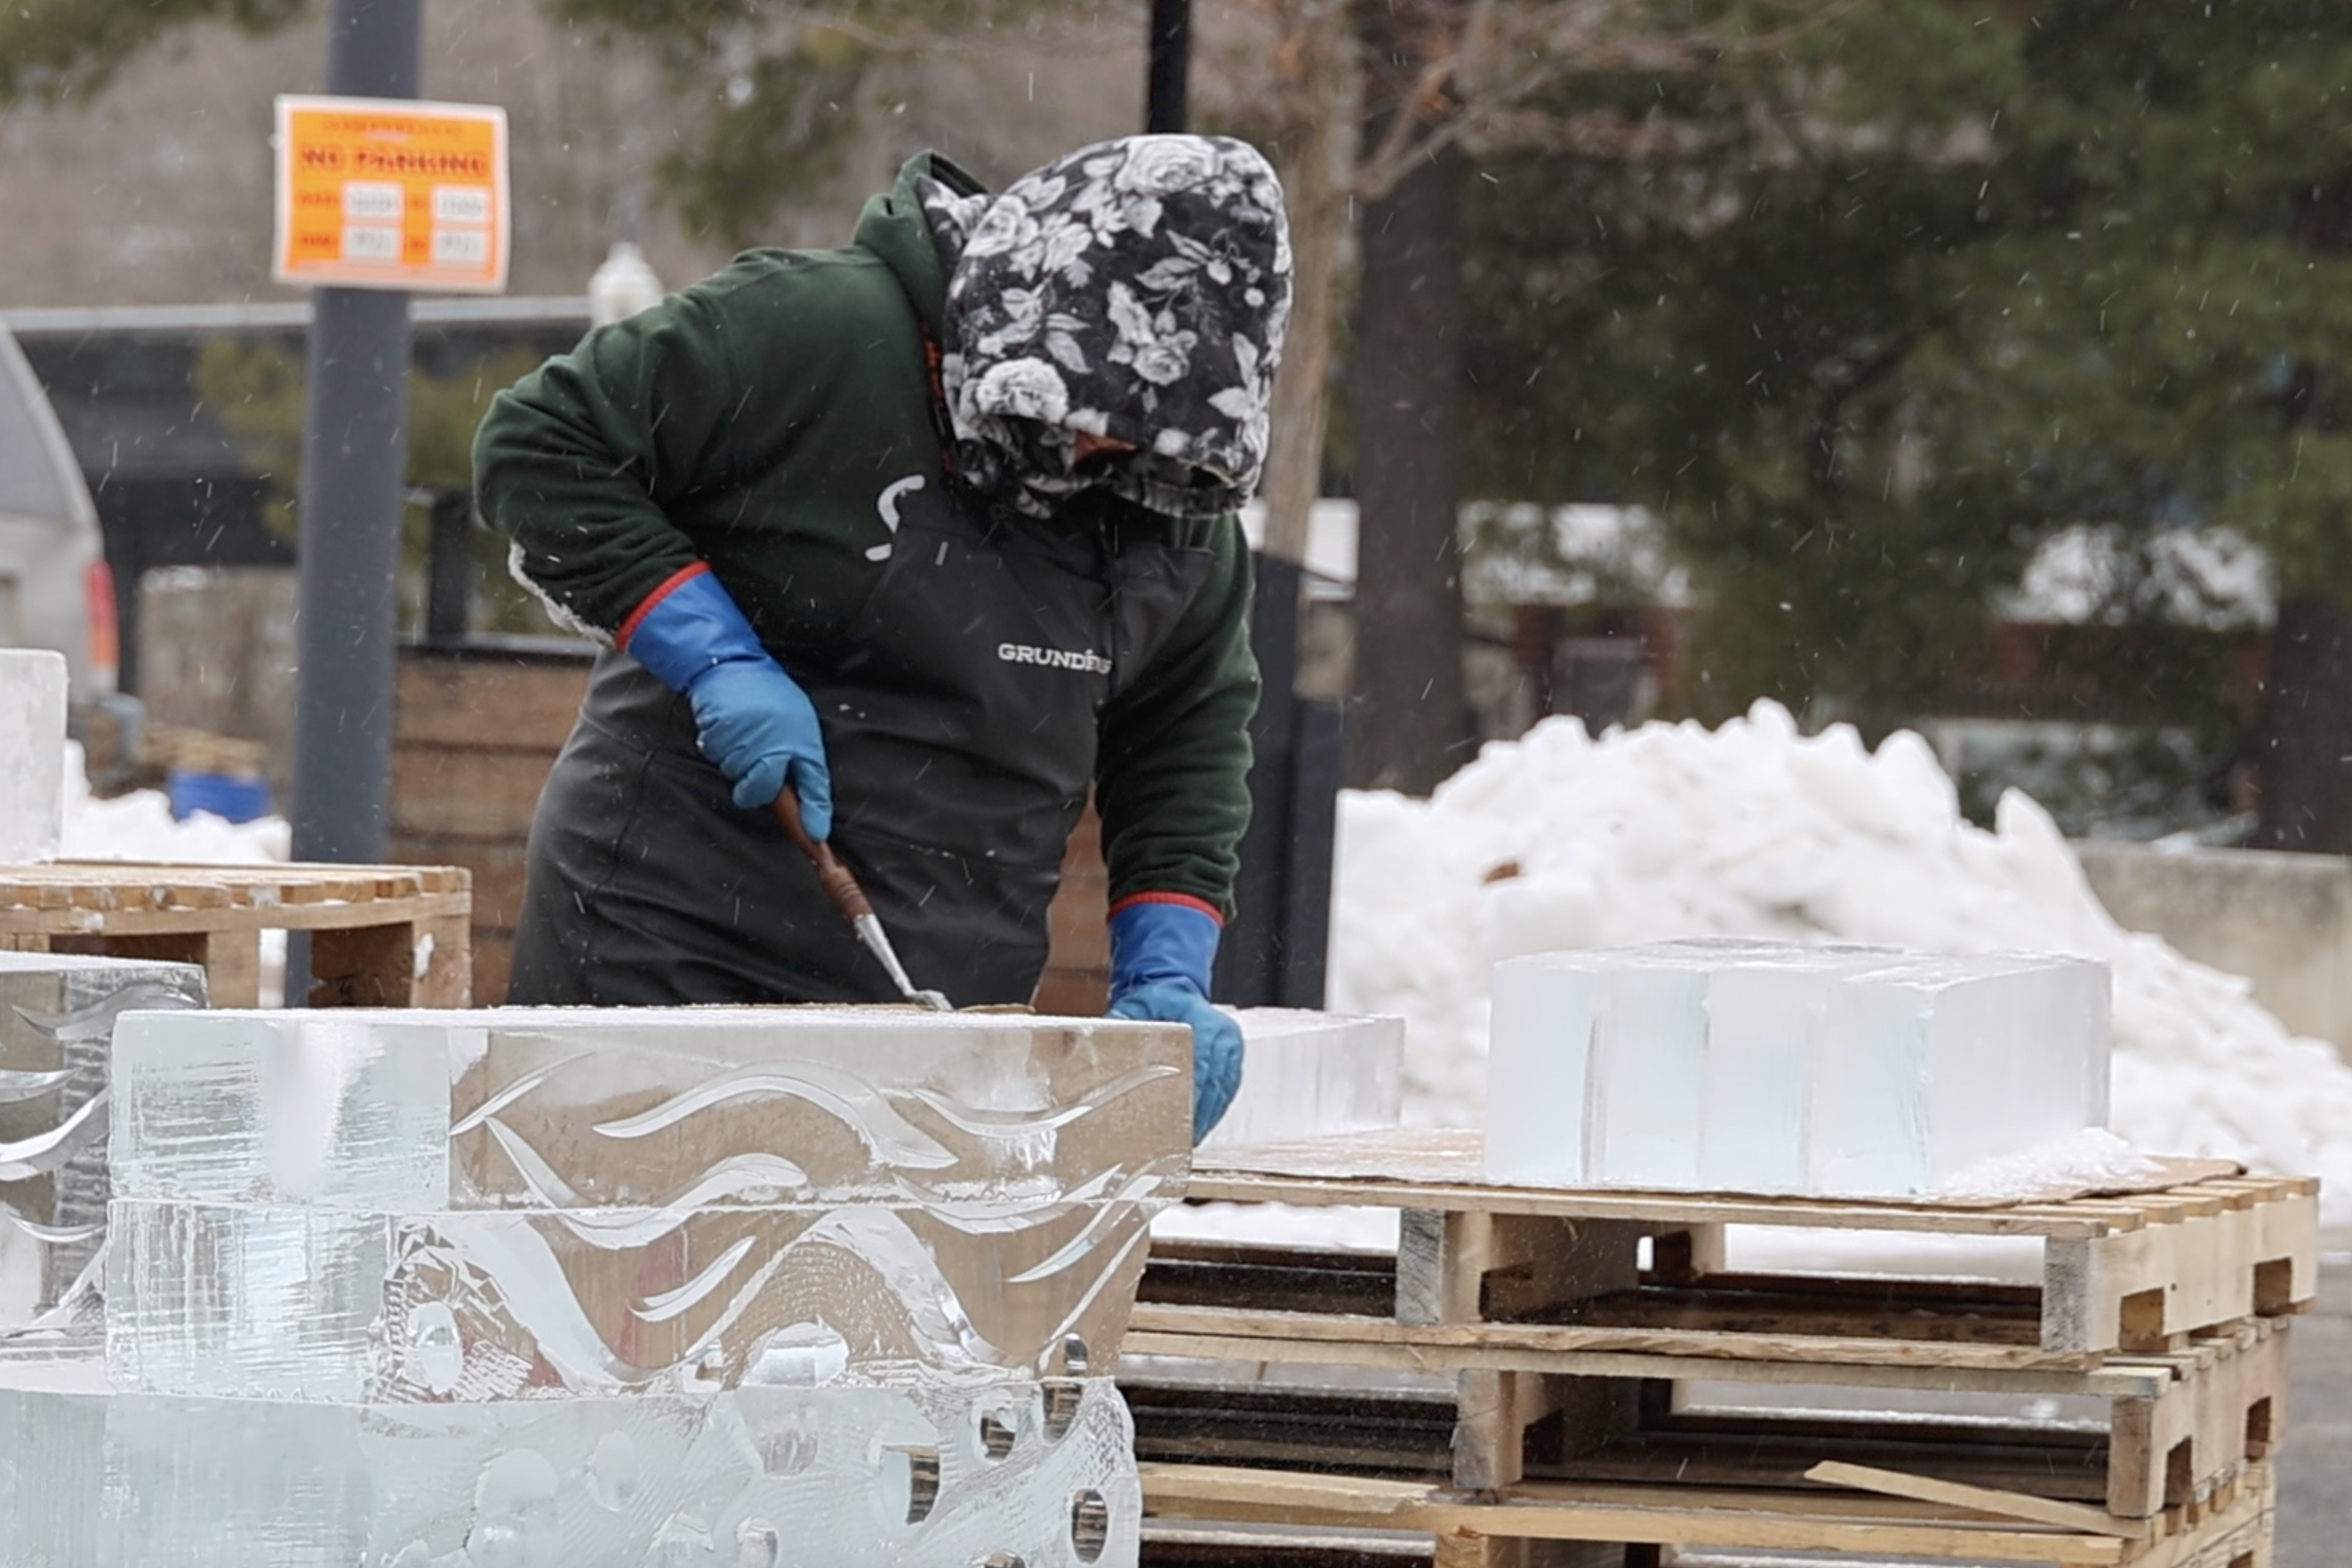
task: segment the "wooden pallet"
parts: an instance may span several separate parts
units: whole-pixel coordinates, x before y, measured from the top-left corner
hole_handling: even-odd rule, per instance
[[[466,1006],[470,996],[470,879],[461,868],[307,864],[222,866],[64,861],[47,865],[0,868],[0,949],[108,954],[198,963],[206,970],[210,999],[215,1006],[253,1006],[258,1003],[258,934],[268,928],[310,932],[311,1005]]]
[[[1339,1469],[1450,1482],[1473,1489],[1533,1479],[1753,1486],[1793,1485],[1826,1458],[2101,1509],[2120,1519],[2145,1519],[2218,1495],[2270,1456],[2285,1418],[2285,1325],[2259,1320],[2204,1336],[2186,1353],[2117,1360],[2090,1373],[2044,1374],[2023,1387],[1968,1373],[1937,1392],[2005,1395],[2006,1408],[1862,1414],[1892,1379],[1863,1394],[1827,1386],[1818,1367],[1748,1363],[1741,1370],[1804,1378],[1799,1398],[1795,1409],[1743,1400],[1699,1406],[1675,1378],[1706,1369],[1664,1358],[1612,1362],[1611,1373],[1469,1373],[1450,1391],[1426,1386],[1339,1386],[1293,1380],[1271,1386],[1252,1377],[1164,1377],[1139,1363],[1121,1380],[1137,1425],[1139,1455],[1300,1470]],[[2063,1425],[2032,1412],[2027,1394],[2050,1405],[2068,1395],[2082,1403]],[[1193,1341],[1184,1353],[1213,1357],[1235,1346]]]
[[[1790,1551],[1975,1563],[2134,1564],[2137,1568],[2270,1568],[2274,1480],[2267,1464],[2202,1504],[2171,1510],[2124,1534],[2089,1509],[2076,1518],[2046,1509],[2021,1515],[1995,1492],[1975,1497],[1963,1488],[1937,1498],[1893,1495],[1865,1473],[1839,1484],[1782,1489],[1529,1481],[1484,1493],[1423,1482],[1343,1474],[1309,1474],[1188,1463],[1145,1462],[1141,1467],[1146,1513],[1150,1519],[1289,1523],[1334,1529],[1426,1531],[1434,1538],[1437,1568],[1515,1568],[1534,1563],[1660,1563],[1659,1547]],[[1590,1543],[1581,1554],[1533,1551],[1530,1543]]]
[[[2108,1352],[2179,1350],[2198,1330],[2305,1310],[2317,1292],[2317,1181],[2307,1178],[2215,1175],[2158,1192],[2001,1207],[1504,1187],[1485,1182],[1477,1132],[1395,1129],[1225,1153],[1196,1163],[1187,1194],[1197,1200],[1386,1207],[1402,1210],[1389,1331],[1399,1344],[1442,1344],[1451,1326],[1518,1321],[1544,1347],[1783,1361],[1978,1367],[2088,1367]],[[2039,1240],[2042,1255],[2039,1287],[1918,1288],[1902,1300],[1874,1300],[1867,1290],[1727,1273],[1723,1247],[1727,1226],[1813,1227],[1919,1237],[2011,1237]],[[1655,1264],[1648,1280],[1637,1275],[1636,1250],[1647,1240]],[[1290,1324],[1265,1331],[1292,1338]]]

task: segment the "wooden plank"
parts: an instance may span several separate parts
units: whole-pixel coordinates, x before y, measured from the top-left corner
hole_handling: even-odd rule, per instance
[[[1640,1485],[1525,1483],[1488,1500],[1414,1482],[1149,1462],[1139,1466],[1148,1515],[1346,1525],[1527,1538],[1766,1550],[1872,1552],[1882,1554],[2103,1565],[2126,1562],[2126,1542],[2113,1536],[2007,1525],[1969,1511],[1900,1499],[1862,1500],[1844,1494],[1710,1490],[1699,1495]]]
[[[1161,1309],[1147,1305],[1137,1308],[1120,1353],[1244,1363],[1351,1365],[1408,1372],[1446,1373],[1467,1370],[1528,1370],[1604,1377],[1680,1379],[1701,1375],[1712,1380],[1787,1385],[1816,1385],[1829,1381],[1845,1386],[2063,1396],[2152,1399],[2174,1380],[2171,1371],[2137,1362],[2112,1362],[2082,1370],[1956,1366],[1931,1367],[1712,1358],[1698,1365],[1689,1355],[1538,1349],[1513,1342],[1444,1346],[1408,1342],[1379,1343],[1277,1338],[1144,1326],[1147,1319],[1162,1323]]]
[[[2093,1238],[2134,1226],[2137,1216],[2123,1211],[2076,1210],[2062,1205],[2030,1210],[1938,1209],[1903,1205],[1713,1195],[1572,1192],[1370,1179],[1343,1180],[1259,1173],[1198,1163],[1188,1183],[1187,1196],[1207,1201],[1280,1203],[1306,1206],[1370,1206],[1646,1222],[1662,1228],[1712,1224],[1905,1231],[1927,1234]]]
[[[42,911],[0,909],[0,934],[42,935],[100,933],[135,935],[208,931],[348,930],[400,921],[468,914],[471,897],[459,891],[396,901],[289,901],[280,905],[241,905],[205,910],[112,909]],[[318,891],[308,885],[287,892]]]
[[[402,833],[509,842],[527,835],[553,754],[401,748],[394,752],[391,785],[394,826]]]
[[[1629,1549],[1617,1543],[1526,1540],[1487,1535],[1475,1531],[1461,1531],[1435,1537],[1431,1568],[1630,1568]]]
[[[1652,1277],[1664,1282],[1688,1284],[1696,1283],[1702,1277],[1722,1273],[1727,1268],[1726,1227],[1718,1224],[1706,1224],[1659,1233],[1652,1237]]]
[[[1213,1333],[1253,1339],[1268,1346],[1261,1360],[1296,1359],[1290,1345],[1318,1341],[1358,1347],[1395,1347],[1413,1352],[1506,1350],[1523,1355],[1612,1352],[1732,1362],[1805,1363],[1825,1367],[1861,1364],[1930,1369],[2084,1369],[2095,1364],[2096,1357],[2049,1352],[2034,1345],[1559,1324],[1399,1324],[1391,1319],[1258,1311],[1211,1315],[1192,1308],[1167,1308],[1140,1304],[1132,1318],[1133,1328],[1167,1333]],[[1432,1367],[1442,1358],[1427,1356]]]
[[[2120,1519],[2102,1510],[2059,1502],[2024,1493],[1952,1482],[1832,1459],[1813,1466],[1806,1474],[1810,1480],[1917,1500],[1948,1504],[2061,1529],[2139,1541],[2150,1534],[2147,1521]]]
[[[1525,1372],[1465,1372],[1457,1376],[1456,1421],[1451,1443],[1453,1482],[1465,1490],[1492,1490],[1517,1484],[1523,1477],[1525,1429],[1557,1410],[1567,1380]]]
[[[1433,1204],[1435,1208],[1498,1208],[1534,1190],[1495,1184],[1484,1176],[1483,1135],[1474,1129],[1397,1129],[1324,1135],[1280,1143],[1221,1151],[1201,1163],[1203,1174],[1256,1178],[1280,1183],[1334,1184],[1361,1187],[1452,1188],[1489,1195],[1492,1201]],[[1963,1213],[1993,1213],[2012,1223],[2104,1215],[2115,1228],[2131,1228],[2150,1212],[2136,1205],[2131,1195],[2046,1199],[2024,1204],[1982,1205],[1931,1198],[1868,1200],[1669,1193],[1624,1193],[1610,1189],[1576,1191],[1569,1194],[1580,1199],[1674,1200],[1689,1198],[1814,1208],[1822,1217],[1780,1223],[1877,1226],[1868,1216],[1894,1209],[1948,1217]],[[2209,1178],[2237,1175],[2242,1169],[2232,1161],[2169,1160],[2147,1191],[2189,1191]],[[2199,1207],[2207,1200],[2192,1196],[2185,1201]],[[1594,1208],[1595,1216],[1611,1217],[1613,1212]],[[2029,1234],[2003,1227],[1997,1234]],[[1566,1190],[1543,1189],[1555,1196]]]
[[[397,747],[463,747],[541,752],[551,761],[571,731],[588,678],[591,660],[457,660],[404,655],[398,668],[394,741]]]
[[[467,916],[447,915],[413,922],[413,976],[409,1005],[416,1007],[461,1009],[471,1005],[473,974],[471,925]]]

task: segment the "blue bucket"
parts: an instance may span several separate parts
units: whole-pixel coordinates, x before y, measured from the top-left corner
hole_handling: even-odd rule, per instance
[[[171,770],[167,775],[167,795],[173,819],[184,820],[197,811],[208,812],[232,823],[246,823],[269,815],[272,805],[269,786],[263,779],[210,772]]]

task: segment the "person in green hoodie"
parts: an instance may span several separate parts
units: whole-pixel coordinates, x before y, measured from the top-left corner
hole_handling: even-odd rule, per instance
[[[1196,1139],[1220,1116],[1240,1081],[1239,1031],[1206,1000],[1244,828],[1257,673],[1247,642],[1250,562],[1235,514],[1259,477],[1289,297],[1290,257],[1279,184],[1259,153],[1232,139],[1160,134],[1083,147],[992,194],[941,155],[920,153],[866,208],[848,247],[758,251],[543,364],[493,401],[474,446],[481,514],[510,540],[510,567],[561,621],[604,644],[575,729],[551,771],[535,817],[509,1002],[609,1005],[896,999],[895,987],[835,913],[773,811],[781,795],[858,876],[915,979],[965,1004],[1027,1002],[1044,964],[1060,859],[1090,787],[1101,811],[1111,884],[1111,1013],[1193,1027]]]

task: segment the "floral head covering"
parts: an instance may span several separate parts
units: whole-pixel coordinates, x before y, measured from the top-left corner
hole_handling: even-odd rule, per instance
[[[948,273],[941,376],[963,478],[982,493],[1032,515],[1046,516],[1077,492],[1098,484],[1156,512],[1175,517],[1209,517],[1236,509],[1255,489],[1267,450],[1269,400],[1290,304],[1291,258],[1280,185],[1266,161],[1245,142],[1221,137],[1144,134],[1084,147],[1022,177],[999,195],[961,196],[929,178],[916,186]],[[1074,433],[1111,437],[1138,449],[1076,469]]]

